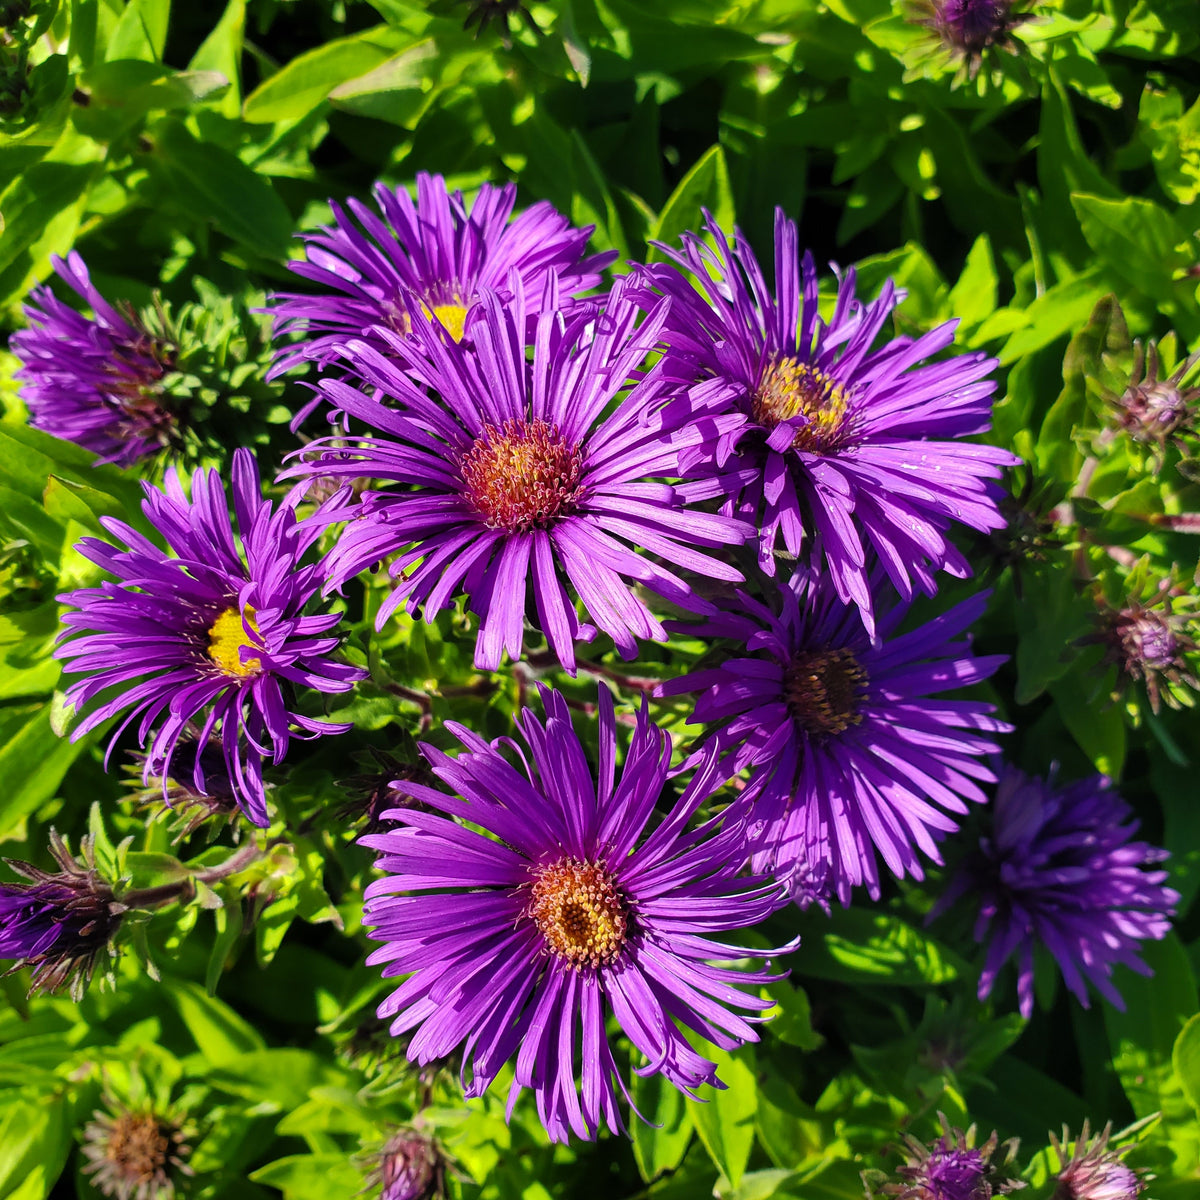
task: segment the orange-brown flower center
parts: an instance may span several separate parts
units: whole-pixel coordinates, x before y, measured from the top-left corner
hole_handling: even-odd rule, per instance
[[[152,1113],[125,1112],[114,1121],[108,1141],[105,1156],[131,1184],[149,1184],[159,1179],[168,1162],[171,1146],[171,1131]]]
[[[626,940],[628,921],[625,903],[612,875],[603,865],[565,857],[536,870],[527,913],[544,937],[550,951],[574,967],[585,966],[598,967],[616,960]]]
[[[240,651],[244,647],[254,649],[255,645],[246,630],[246,625],[257,634],[259,630],[255,618],[255,609],[247,604],[240,615],[235,608],[230,608],[221,613],[210,628],[208,653],[211,660],[226,674],[240,678],[256,675],[261,670],[261,660],[257,657],[242,658]]]
[[[488,426],[461,459],[459,465],[467,498],[489,527],[518,533],[544,528],[575,511],[581,495],[582,457],[577,446],[569,444],[556,426],[541,419],[505,421],[501,427]]]
[[[783,421],[802,416],[809,422],[796,430],[791,448],[817,453],[824,453],[834,449],[845,426],[849,400],[848,391],[818,368],[792,357],[773,359],[768,365],[758,389],[751,401],[751,415],[756,422],[770,430]]]
[[[797,652],[784,674],[784,696],[792,716],[796,723],[811,734],[820,735],[840,734],[863,719],[859,710],[868,675],[849,649],[825,649]]]

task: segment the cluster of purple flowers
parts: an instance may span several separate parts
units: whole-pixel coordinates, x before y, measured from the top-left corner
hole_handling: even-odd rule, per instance
[[[300,337],[280,348],[275,371],[315,367],[315,401],[333,430],[296,453],[281,477],[296,481],[281,505],[265,500],[251,452],[234,452],[230,509],[217,471],[146,485],[145,516],[170,552],[125,523],[104,523],[124,549],[90,537],[79,548],[114,579],[61,597],[70,609],[57,653],[77,676],[66,695],[85,715],[74,736],[122,715],[113,745],[134,725],[148,780],[189,768],[198,793],[219,749],[223,781],[252,822],[268,824],[263,762],[283,760],[290,740],[348,729],[312,712],[313,695],[346,692],[366,673],[347,663],[323,596],[384,565],[393,590],[377,612],[381,627],[400,608],[427,621],[460,600],[479,617],[474,663],[487,671],[522,658],[531,628],[568,674],[578,669],[577,644],[605,635],[626,660],[638,656],[638,640],[667,641],[664,602],[699,619],[685,627],[713,644],[705,668],[661,686],[661,694],[695,694],[693,721],[708,726],[680,795],[655,812],[674,784],[671,740],[641,706],[619,774],[615,714],[607,689],[598,692],[599,762],[590,765],[562,695],[544,689],[545,722],[524,711],[518,721],[527,749],[448,726],[463,746],[457,757],[424,747],[440,788],[405,782],[414,803],[381,814],[396,827],[366,835],[384,873],[367,891],[366,918],[381,946],[371,959],[402,980],[380,1010],[420,1063],[460,1051],[467,1094],[480,1095],[515,1057],[512,1098],[531,1088],[552,1138],[624,1128],[617,1101],[625,1086],[606,1029],[614,1017],[645,1065],[686,1092],[721,1081],[678,1025],[727,1050],[752,1039],[768,968],[738,970],[710,960],[764,956],[722,940],[785,906],[881,892],[883,872],[917,878],[995,776],[988,761],[1007,726],[984,699],[944,696],[988,679],[1003,659],[974,653],[966,634],[988,603],[984,592],[919,625],[907,620],[911,601],[971,569],[951,540],[956,525],[984,533],[1002,527],[996,481],[1013,456],[967,438],[988,430],[995,362],[980,353],[951,355],[954,321],[915,338],[884,333],[902,294],[889,281],[876,299],[860,300],[853,269],[826,296],[793,222],[777,213],[773,293],[747,243],[708,219],[706,231],[596,293],[608,255],[586,255],[588,235],[543,203],[512,219],[515,188],[484,186],[471,208],[439,178],[419,177],[416,198],[379,186],[377,211],[351,200],[293,269],[321,291],[276,297],[277,333]],[[1110,963],[1136,963],[1136,939],[1162,936],[1173,897],[1104,787],[1004,783],[970,885],[985,898],[980,935],[992,931],[984,992],[1004,958],[1040,939],[1086,999],[1077,965],[1111,999]],[[92,323],[41,293],[19,352],[34,422],[127,463],[161,445],[132,397],[156,361],[136,328],[99,300],[74,256],[68,275],[97,311]],[[1090,873],[1087,893],[1069,904],[1056,892],[1076,869]],[[336,489],[302,520],[299,505],[333,481]],[[710,803],[735,776],[742,790],[727,806]]]

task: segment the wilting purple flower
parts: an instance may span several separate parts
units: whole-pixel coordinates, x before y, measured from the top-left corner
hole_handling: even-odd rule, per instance
[[[835,307],[828,324],[818,316],[818,276],[810,253],[799,263],[796,225],[776,210],[774,297],[749,246],[736,231],[732,245],[709,214],[705,218],[717,255],[692,233],[684,235],[682,252],[662,248],[701,282],[702,294],[671,264],[643,268],[646,281],[674,300],[665,331],[673,372],[709,401],[720,398],[732,418],[711,460],[711,445],[700,445],[683,464],[688,470],[703,462],[711,478],[689,485],[687,495],[724,497],[727,512],[735,512],[760,527],[759,557],[764,570],[773,574],[776,543],[795,556],[811,537],[815,563],[823,560],[841,599],[858,604],[870,632],[873,600],[869,578],[872,550],[903,597],[910,600],[915,586],[933,595],[937,569],[966,577],[971,567],[946,536],[954,521],[982,531],[1002,528],[998,488],[989,482],[1017,460],[1005,450],[961,440],[989,429],[995,361],[978,352],[929,363],[924,361],[951,345],[957,321],[944,323],[915,340],[905,336],[878,344],[884,325],[902,297],[890,279],[874,302],[859,301],[853,268],[840,280]]]
[[[73,251],[66,259],[52,258],[56,271],[91,307],[95,316],[89,319],[56,298],[48,286],[35,288],[24,310],[31,327],[11,335],[10,348],[23,364],[14,377],[23,383],[22,391],[32,427],[80,445],[100,456],[100,460],[126,466],[175,442],[179,423],[162,392],[161,381],[170,364],[173,348],[145,328],[131,308],[122,313],[108,303],[91,282],[84,260]]]
[[[938,693],[984,681],[1004,660],[1003,656],[973,656],[968,641],[954,641],[984,612],[988,593],[980,594],[908,633],[897,632],[907,609],[901,605],[881,615],[877,641],[867,638],[855,608],[841,602],[827,578],[800,570],[791,584],[771,588],[773,608],[741,591],[724,599],[721,614],[693,631],[702,636],[732,639],[731,656],[714,668],[700,670],[661,685],[662,694],[697,693],[692,723],[713,723],[713,741],[730,755],[730,771],[751,770],[743,798],[750,803],[755,870],[772,870],[786,883],[794,870],[823,872],[822,884],[847,904],[852,886],[866,885],[873,898],[880,890],[876,852],[895,875],[923,877],[918,851],[940,863],[937,839],[958,827],[953,815],[967,812],[966,802],[987,799],[975,781],[995,778],[977,758],[998,749],[990,735],[1009,730],[986,702],[936,698]]]
[[[175,1112],[160,1113],[150,1106],[129,1107],[109,1095],[105,1097],[106,1108],[95,1110],[83,1133],[82,1150],[86,1163],[81,1170],[99,1192],[112,1200],[174,1200],[181,1177],[189,1177],[195,1173],[188,1161],[193,1148],[187,1143],[188,1131]]]
[[[354,440],[331,439],[311,444],[293,474],[377,479],[399,486],[329,502],[327,518],[349,521],[329,559],[334,586],[391,556],[390,573],[399,583],[377,615],[380,627],[400,604],[430,620],[462,591],[481,618],[474,663],[484,669],[497,669],[505,649],[514,661],[521,655],[527,613],[539,626],[560,663],[574,672],[574,641],[607,632],[626,659],[637,656],[637,637],[666,641],[662,624],[629,584],[633,580],[693,612],[707,608],[690,587],[658,560],[718,579],[741,580],[739,571],[700,550],[742,542],[750,527],[729,518],[685,509],[678,488],[665,480],[678,476],[679,447],[706,437],[694,406],[673,394],[655,370],[639,377],[638,369],[660,339],[665,302],[635,329],[638,310],[618,281],[601,317],[564,320],[560,312],[543,313],[537,320],[532,365],[525,363],[526,310],[520,289],[510,300],[484,292],[473,349],[382,331],[392,356],[361,340],[345,346],[370,395],[336,379],[322,379],[321,388],[339,409],[383,434]],[[594,625],[580,623],[565,583],[571,585]],[[613,407],[631,376],[636,385]],[[429,321],[414,309],[413,322]]]
[[[671,811],[657,823],[650,818],[671,774],[671,738],[650,721],[644,701],[618,779],[614,708],[604,687],[599,692],[599,765],[589,766],[562,695],[542,688],[547,717],[543,724],[526,708],[517,719],[529,752],[505,738],[490,744],[460,725],[449,726],[466,748],[455,758],[425,746],[433,771],[457,796],[408,783],[407,789],[438,812],[396,809],[386,814],[407,827],[361,839],[382,853],[377,865],[387,876],[368,886],[364,920],[383,944],[367,961],[385,964],[384,975],[407,977],[378,1010],[397,1037],[413,1029],[408,1058],[423,1064],[463,1047],[465,1092],[479,1097],[515,1055],[509,1110],[524,1087],[534,1090],[541,1119],[553,1140],[595,1136],[602,1121],[615,1131],[625,1128],[617,1104],[617,1068],[605,1028],[609,1013],[648,1061],[639,1074],[659,1073],[690,1095],[704,1082],[719,1087],[714,1064],[695,1051],[680,1031],[681,1023],[726,1050],[758,1037],[739,1009],[761,1012],[772,1004],[752,991],[773,976],[711,965],[708,961],[762,954],[708,939],[763,920],[784,902],[780,888],[739,874],[745,857],[739,828],[687,827],[697,808],[723,779],[712,755],[703,760]]]
[[[973,1124],[966,1132],[951,1127],[944,1114],[938,1113],[944,1133],[927,1146],[908,1134],[903,1135],[908,1160],[896,1169],[894,1180],[879,1171],[862,1172],[868,1197],[892,1196],[902,1200],[989,1200],[993,1195],[1006,1193],[1026,1187],[1025,1183],[1012,1174],[1012,1164],[1017,1148],[1016,1138],[1001,1144],[995,1131],[981,1146],[976,1146],[976,1128]],[[997,1150],[1004,1150],[1004,1161],[996,1161]]]
[[[1130,840],[1139,826],[1107,777],[1097,775],[1059,787],[1050,779],[1032,778],[1009,766],[1003,773],[990,814],[991,831],[952,880],[930,916],[943,912],[969,893],[981,901],[974,937],[989,944],[977,991],[981,1000],[990,994],[1001,966],[1015,953],[1018,959],[1018,993],[1021,1014],[1028,1019],[1033,1011],[1034,945],[1041,944],[1056,958],[1068,987],[1087,1008],[1089,982],[1118,1009],[1125,1007],[1110,978],[1114,964],[1123,964],[1144,975],[1152,972],[1138,956],[1138,941],[1165,937],[1179,894],[1164,885],[1168,872],[1153,867],[1168,857],[1165,850]]]
[[[1072,1140],[1068,1128],[1064,1126],[1061,1141],[1051,1132],[1050,1139],[1058,1159],[1058,1173],[1054,1176],[1056,1185],[1051,1200],[1135,1200],[1146,1188],[1146,1178],[1122,1161],[1122,1156],[1128,1148],[1108,1149],[1111,1122],[1094,1138],[1090,1138],[1089,1123],[1085,1120],[1078,1137]]]
[[[527,312],[534,315],[552,277],[563,296],[575,296],[598,286],[602,269],[617,256],[613,253],[584,256],[593,227],[575,228],[545,200],[536,203],[510,221],[517,190],[515,185],[483,185],[469,210],[460,192],[448,193],[443,177],[418,173],[416,204],[404,189],[377,184],[374,193],[382,218],[354,197],[346,201],[351,214],[331,200],[336,225],[304,236],[307,259],[290,263],[291,269],[321,290],[316,294],[280,293],[275,297],[276,333],[304,332],[314,335],[301,345],[284,349],[271,373],[277,374],[308,358],[325,364],[343,353],[346,339],[367,337],[385,354],[389,347],[373,327],[387,328],[402,336],[429,337],[436,325],[412,322],[409,309],[419,307],[458,342],[483,290],[495,290],[510,299],[510,279],[515,275],[528,295]]]
[[[162,491],[145,483],[144,513],[177,557],[168,553],[123,522],[103,517],[104,528],[130,548],[121,551],[101,539],[85,538],[76,548],[118,580],[58,597],[72,608],[55,654],[66,661],[65,672],[86,676],[66,689],[67,700],[78,708],[100,701],[71,734],[74,739],[120,713],[127,714],[112,737],[112,746],[136,719],[139,744],[146,750],[142,779],[172,777],[172,756],[182,742],[194,748],[191,773],[196,790],[205,794],[204,751],[211,737],[219,740],[228,781],[249,820],[264,826],[268,823],[262,777],[263,758],[284,759],[290,738],[342,732],[350,726],[311,718],[290,708],[289,693],[296,685],[329,693],[347,692],[365,673],[336,660],[338,614],[304,615],[304,610],[325,581],[323,563],[301,563],[321,527],[318,523],[300,524],[290,504],[276,509],[263,498],[254,454],[240,448],[233,456],[232,488],[240,545],[235,539],[223,486],[216,470],[198,470],[193,476],[189,502],[177,471],[168,472]]]

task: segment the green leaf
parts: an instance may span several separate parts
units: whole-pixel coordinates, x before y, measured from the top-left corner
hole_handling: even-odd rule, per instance
[[[244,1061],[247,1056],[265,1048],[261,1035],[231,1008],[219,1000],[207,994],[202,987],[186,981],[171,979],[161,985],[186,1026],[208,1065],[219,1068]]]
[[[90,739],[73,743],[58,737],[52,730],[49,705],[44,705],[30,715],[16,734],[0,748],[0,827],[0,840],[10,836],[24,820],[55,794],[63,777]]]
[[[214,105],[225,117],[238,118],[241,110],[240,66],[244,39],[246,0],[229,0],[221,18],[192,57],[189,67],[192,72],[219,72],[228,82],[229,88]]]
[[[652,231],[652,238],[674,246],[685,231],[701,229],[703,208],[707,208],[726,232],[731,233],[735,217],[734,202],[723,148],[718,144],[707,150],[683,178],[664,206]],[[647,261],[664,261],[662,252],[652,246]]]
[[[1172,1053],[1172,1063],[1174,1072],[1193,1107],[1200,1111],[1200,1013],[1188,1020],[1176,1041]]]
[[[1182,1029],[1197,1012],[1197,988],[1186,952],[1173,932],[1161,941],[1144,943],[1140,953],[1154,975],[1147,977],[1120,968],[1116,983],[1127,1006],[1124,1012],[1106,1005],[1104,1015],[1114,1066],[1136,1116],[1143,1117],[1161,1111],[1165,1122],[1195,1121],[1195,1113],[1173,1069],[1172,1056]]]
[[[23,1200],[41,1200],[48,1195],[62,1170],[71,1146],[71,1118],[67,1103],[62,1097],[39,1096],[35,1098],[19,1093],[0,1101],[0,1195]]]
[[[292,217],[267,179],[257,174],[234,155],[215,144],[196,139],[181,122],[171,120],[156,126],[156,148],[161,162],[174,186],[176,198],[201,219],[210,220],[223,232],[258,255],[282,259],[286,256],[293,227]]]
[[[332,1197],[353,1197],[364,1189],[364,1179],[347,1154],[289,1155],[251,1173],[250,1180],[282,1190],[285,1200],[328,1200]]]
[[[348,1073],[328,1063],[309,1051],[291,1048],[265,1048],[240,1055],[208,1073],[207,1079],[214,1086],[257,1103],[269,1104],[281,1109],[291,1109],[306,1099],[313,1088],[345,1085],[348,1081]]]
[[[1174,290],[1173,278],[1177,269],[1189,265],[1177,248],[1186,236],[1170,213],[1150,200],[1132,196],[1116,199],[1073,192],[1070,198],[1089,246],[1114,274],[1135,290],[1156,300],[1169,300]]]
[[[972,245],[961,274],[948,296],[947,305],[949,317],[958,317],[965,329],[980,324],[995,311],[998,295],[998,279],[990,242],[986,234],[981,234]]]
[[[1124,765],[1126,749],[1125,721],[1121,708],[1112,702],[1095,678],[1074,673],[1052,684],[1049,690],[1064,723],[1080,747],[1099,771],[1119,780]]]
[[[634,1154],[642,1179],[649,1183],[662,1173],[675,1170],[682,1161],[691,1140],[693,1128],[684,1095],[657,1072],[646,1077],[635,1074],[632,1080],[632,1102],[646,1120],[632,1120],[631,1127]]]
[[[139,59],[161,63],[165,46],[170,9],[170,0],[129,0],[108,43],[106,56],[110,61],[116,59]]]
[[[958,955],[898,917],[882,911],[853,908],[835,911],[829,919],[820,914],[810,914],[801,923],[802,947],[794,968],[797,976],[854,983],[905,986],[938,985],[954,979],[966,972],[966,965]]]
[[[243,119],[252,123],[269,123],[300,119],[318,106],[340,85],[364,75],[378,67],[404,47],[410,38],[402,31],[383,24],[353,36],[332,41],[300,55],[267,79],[247,97],[243,107]]]
[[[1080,653],[1072,644],[1089,629],[1089,601],[1079,594],[1069,562],[1053,559],[1023,577],[1024,598],[1015,613],[1019,640],[1016,657],[1017,679],[1015,698],[1018,704],[1027,704],[1068,673]]]
[[[688,1099],[686,1103],[693,1124],[712,1160],[733,1187],[738,1187],[748,1164],[755,1137],[754,1123],[757,1106],[753,1046],[742,1046],[734,1056],[695,1037],[689,1037],[699,1052],[716,1064],[718,1077],[726,1086],[724,1090],[717,1090],[706,1084],[697,1091],[703,1102]]]
[[[769,992],[776,1003],[776,1008],[763,1015],[769,1020],[768,1030],[772,1035],[787,1044],[809,1052],[819,1049],[824,1043],[824,1038],[813,1029],[810,1006],[807,994],[804,989],[793,985],[783,979],[770,985]]]
[[[124,507],[118,499],[98,489],[64,479],[52,473],[46,484],[43,496],[44,506],[49,515],[64,523],[73,520],[89,527],[102,537],[105,533],[99,520],[100,516],[124,516]]]

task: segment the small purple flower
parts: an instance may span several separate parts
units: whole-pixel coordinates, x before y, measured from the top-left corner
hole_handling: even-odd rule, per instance
[[[1012,35],[1014,29],[1031,18],[1028,13],[1016,12],[1013,0],[916,0],[912,20],[930,29],[943,51],[952,59],[960,62],[969,78],[975,79],[988,51],[995,47],[1015,54],[1021,46]]]
[[[772,1005],[755,991],[776,976],[709,964],[709,959],[739,959],[763,954],[710,939],[763,920],[784,902],[780,887],[739,873],[745,856],[738,827],[687,829],[698,807],[724,779],[711,755],[703,760],[666,817],[652,819],[671,774],[671,738],[649,720],[644,700],[618,778],[613,698],[599,688],[599,767],[589,766],[562,694],[543,688],[544,724],[527,709],[517,718],[528,752],[506,737],[490,744],[460,725],[449,726],[465,747],[455,758],[425,746],[433,772],[458,795],[452,796],[408,782],[405,788],[437,812],[397,809],[384,814],[406,826],[361,840],[382,853],[376,865],[387,875],[368,886],[364,920],[382,946],[367,959],[404,980],[378,1010],[397,1038],[414,1029],[408,1049],[409,1060],[425,1064],[463,1047],[465,1092],[479,1097],[515,1055],[509,1112],[524,1087],[534,1091],[540,1117],[552,1140],[595,1137],[602,1122],[616,1132],[625,1127],[617,1105],[617,1066],[605,1027],[610,1015],[647,1061],[638,1074],[658,1073],[690,1095],[704,1082],[719,1087],[714,1064],[695,1051],[679,1029],[683,1024],[725,1050],[758,1038],[750,1019],[735,1010],[763,1011]]]
[[[926,363],[952,343],[957,322],[946,322],[915,340],[903,336],[878,344],[886,322],[903,296],[889,279],[876,301],[857,300],[854,269],[840,279],[835,307],[827,323],[818,316],[818,278],[811,253],[799,261],[796,225],[776,210],[774,297],[752,252],[738,231],[731,243],[709,214],[705,224],[718,249],[715,255],[695,234],[684,235],[682,252],[663,247],[677,265],[698,278],[703,294],[672,264],[643,268],[643,277],[655,290],[674,299],[665,332],[672,372],[711,402],[721,398],[730,419],[711,458],[712,445],[700,444],[682,464],[693,473],[701,462],[710,477],[688,486],[689,496],[724,498],[726,512],[735,512],[760,528],[759,555],[762,568],[773,575],[777,542],[797,556],[811,538],[814,563],[823,560],[840,598],[859,607],[871,632],[873,599],[869,578],[873,551],[903,598],[911,599],[915,587],[934,594],[936,570],[967,577],[971,567],[946,536],[955,521],[982,532],[1003,527],[994,478],[1018,460],[1005,450],[961,440],[990,428],[993,360],[978,352]]]
[[[226,778],[248,819],[264,827],[268,822],[262,776],[263,757],[283,761],[290,739],[345,731],[349,726],[311,718],[291,709],[290,692],[297,686],[334,694],[348,691],[365,673],[336,659],[338,614],[304,615],[325,579],[323,562],[301,564],[320,528],[320,522],[300,524],[290,504],[277,509],[262,497],[257,465],[252,452],[239,448],[232,459],[233,504],[240,536],[236,542],[223,486],[216,470],[198,470],[193,476],[190,502],[176,470],[168,472],[162,491],[145,483],[144,513],[177,557],[173,557],[123,522],[104,517],[104,527],[129,548],[121,551],[101,539],[85,538],[76,549],[118,580],[58,597],[70,607],[55,655],[66,660],[65,672],[86,676],[66,689],[67,700],[80,709],[100,700],[72,734],[75,739],[118,714],[126,713],[110,745],[139,717],[138,742],[146,751],[142,783],[157,775],[166,783],[173,774],[172,757],[182,743],[194,748],[191,777],[196,791],[207,794],[203,755],[211,737],[220,743]]]
[[[173,412],[160,383],[170,366],[174,348],[145,328],[131,308],[119,313],[94,287],[82,258],[73,251],[66,259],[52,258],[56,271],[91,307],[95,317],[87,318],[55,297],[49,287],[35,287],[24,310],[31,327],[11,335],[10,347],[23,366],[14,376],[23,383],[22,392],[32,427],[80,445],[100,456],[100,460],[126,467],[177,442],[178,414]]]
[[[563,296],[576,296],[596,287],[615,253],[584,255],[593,227],[575,228],[547,202],[539,201],[510,221],[517,191],[515,184],[483,185],[469,209],[460,192],[448,193],[443,177],[418,173],[416,204],[405,189],[376,184],[375,196],[382,218],[354,197],[346,202],[352,216],[331,200],[336,225],[304,236],[307,259],[290,263],[291,269],[321,290],[316,294],[280,293],[275,296],[276,336],[298,331],[314,335],[300,345],[282,350],[272,375],[310,359],[325,364],[342,354],[346,339],[366,337],[386,354],[389,347],[372,327],[381,326],[403,336],[427,337],[436,327],[460,341],[483,290],[495,290],[510,299],[511,278],[518,278],[526,294],[528,314],[534,316],[551,280]],[[413,324],[409,310],[414,305],[424,310],[434,324]]]
[[[62,838],[52,829],[50,836],[51,853],[61,870],[51,874],[23,861],[3,860],[29,883],[0,883],[0,958],[15,960],[14,967],[33,967],[30,992],[54,992],[69,982],[76,1000],[93,973],[98,956],[107,948],[127,908],[117,900],[110,884],[96,871],[90,839],[84,838],[82,862],[73,857]]]
[[[749,804],[755,871],[772,870],[785,884],[800,869],[803,883],[816,871],[822,886],[848,904],[852,886],[865,885],[873,898],[880,892],[876,853],[896,876],[923,877],[918,851],[941,863],[936,840],[958,827],[953,815],[967,812],[967,802],[987,799],[975,781],[995,779],[978,758],[998,749],[991,735],[1009,730],[987,702],[938,699],[938,693],[984,681],[1005,661],[1003,656],[972,656],[969,641],[953,641],[984,613],[988,593],[980,594],[908,633],[897,632],[907,609],[901,605],[881,615],[877,641],[867,638],[855,608],[841,602],[827,578],[798,571],[791,584],[771,588],[773,608],[740,591],[722,601],[722,613],[694,630],[701,636],[730,639],[733,644],[726,661],[661,685],[662,694],[697,693],[691,724],[711,723],[716,746],[729,752],[729,771],[751,770],[743,797]]]
[[[868,1197],[891,1196],[901,1200],[990,1200],[995,1195],[1008,1193],[1026,1186],[1024,1182],[1012,1176],[1011,1167],[1017,1148],[1016,1139],[1001,1143],[995,1131],[981,1146],[975,1146],[977,1128],[973,1125],[965,1132],[951,1127],[944,1114],[938,1113],[944,1133],[927,1146],[909,1135],[903,1135],[908,1160],[895,1170],[895,1180],[877,1171],[864,1171],[863,1179]],[[1003,1161],[994,1161],[998,1150],[1006,1152]]]
[[[526,363],[526,311],[521,290],[509,300],[484,292],[472,350],[436,339],[411,339],[383,330],[391,357],[364,341],[349,341],[345,348],[369,395],[335,378],[320,381],[325,394],[342,412],[381,432],[382,436],[318,441],[303,452],[322,451],[317,459],[290,467],[290,474],[378,479],[395,487],[329,501],[327,517],[348,522],[330,556],[330,584],[338,585],[387,558],[398,585],[377,614],[380,627],[400,604],[429,620],[464,592],[481,620],[474,661],[481,669],[498,669],[505,650],[514,662],[521,656],[527,615],[540,628],[561,664],[574,673],[574,641],[593,638],[597,627],[611,637],[626,659],[637,656],[637,637],[666,641],[660,621],[631,587],[631,580],[694,612],[707,609],[691,587],[659,561],[711,578],[740,581],[741,572],[703,551],[742,542],[751,529],[734,519],[686,509],[675,484],[680,448],[707,436],[697,407],[674,395],[656,371],[638,371],[659,340],[666,304],[636,328],[638,310],[619,281],[599,318],[544,313],[537,319],[532,364]],[[594,625],[579,622],[567,583],[579,598]],[[413,322],[430,322],[414,308]],[[631,377],[635,386],[618,401]]]
[[[400,1128],[371,1157],[372,1166],[365,1190],[380,1187],[379,1200],[427,1200],[445,1195],[444,1179],[446,1168],[445,1161],[435,1142],[413,1128]]]
[[[1111,1122],[1094,1138],[1090,1137],[1089,1123],[1085,1120],[1078,1137],[1072,1140],[1068,1128],[1064,1126],[1061,1141],[1051,1132],[1050,1139],[1058,1160],[1058,1171],[1054,1178],[1056,1187],[1050,1200],[1135,1200],[1146,1188],[1148,1178],[1121,1161],[1127,1148],[1109,1149]]]
[[[1138,943],[1145,938],[1160,939],[1168,933],[1178,894],[1164,884],[1168,872],[1153,867],[1167,857],[1166,851],[1131,839],[1139,826],[1107,777],[1098,775],[1059,787],[1050,779],[1032,778],[1009,766],[1003,773],[990,814],[991,831],[952,880],[930,916],[943,912],[969,893],[981,901],[974,938],[989,945],[978,987],[980,1000],[989,996],[1001,967],[1015,953],[1018,959],[1018,992],[1021,1015],[1029,1019],[1033,1010],[1033,956],[1035,944],[1043,945],[1057,961],[1068,986],[1084,1007],[1088,1007],[1088,982],[1120,1010],[1125,1007],[1110,978],[1114,964],[1122,964],[1144,975],[1152,973],[1138,955]]]

